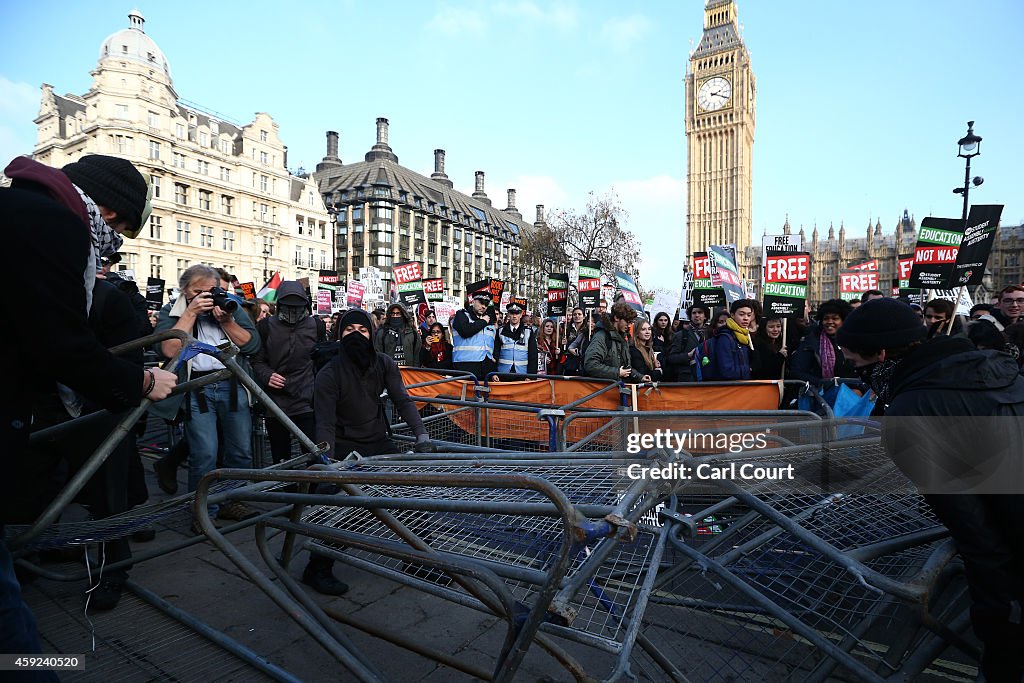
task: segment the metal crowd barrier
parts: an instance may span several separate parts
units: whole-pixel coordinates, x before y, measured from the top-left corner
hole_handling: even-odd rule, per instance
[[[297,472],[217,470],[202,481],[197,498],[200,508],[210,486],[221,478],[298,484],[305,488],[337,486],[338,494],[254,490],[247,487],[228,492],[229,498],[256,503],[294,504],[288,519],[266,519],[255,525],[256,541],[264,562],[281,585],[274,583],[212,526],[208,518],[200,517],[205,533],[247,576],[361,681],[381,681],[381,673],[333,623],[340,621],[485,680],[510,681],[534,640],[579,680],[587,680],[586,667],[568,655],[551,637],[564,638],[617,655],[618,664],[609,677],[615,679],[628,668],[629,656],[665,545],[665,527],[652,527],[643,520],[660,500],[651,482],[628,480],[617,460],[605,459],[589,463],[536,460],[469,462],[464,455],[432,462],[403,461],[395,456],[340,464],[341,469]],[[470,608],[498,616],[506,622],[506,632],[493,672],[411,641],[401,633],[388,633],[341,614],[322,610],[286,572],[295,536],[312,540],[316,552]],[[266,542],[267,529],[278,529],[287,533],[281,564]]]
[[[105,571],[131,566],[208,540],[201,535],[141,549],[134,548],[130,558],[114,562],[98,561],[87,552],[89,545],[121,539],[160,523],[180,521],[184,529],[195,512],[194,493],[84,522],[60,523],[61,516],[149,407],[150,401],[145,400],[126,414],[35,521],[27,525],[6,525],[7,543],[19,566],[42,578],[59,581],[78,581]],[[203,639],[190,643],[190,648],[219,648],[235,656],[220,660],[227,666],[248,666],[244,676],[261,675],[280,681],[298,680],[238,642],[156,596],[130,580],[125,585],[131,595],[124,598],[127,603],[138,597],[137,609],[144,604],[160,613],[133,613],[133,632],[152,639],[150,628],[177,640],[173,644],[149,641],[143,646],[133,646],[116,627],[112,625],[114,644],[108,643],[108,633],[97,632],[92,621],[86,620],[94,642],[107,646],[99,653],[92,653],[104,661],[109,676],[155,670],[165,677],[172,668],[179,675],[192,676],[209,675],[209,656],[195,660],[180,657],[183,634],[191,631]],[[174,372],[187,358],[200,353],[210,354],[225,364],[225,370],[177,385],[174,395],[233,377],[264,405],[264,410],[278,418],[300,442],[304,454],[274,466],[278,468],[300,468],[322,460],[326,448],[312,443],[288,418],[236,362],[237,348],[229,343],[217,348],[202,344],[183,331],[170,330],[133,341],[111,349],[116,354],[172,339],[182,340],[183,348],[165,367]],[[78,569],[43,567],[34,557],[35,551],[84,546],[84,561]],[[109,418],[107,411],[98,411],[31,434],[30,442],[39,443],[56,436],[65,436],[100,419]],[[223,479],[215,489],[204,491],[204,503],[227,500],[227,492],[247,487],[263,488],[269,485]],[[221,533],[227,534],[250,527],[289,510],[287,506],[262,512],[254,518],[223,527]],[[164,448],[156,444],[151,431],[144,440],[149,449],[162,454]],[[50,625],[61,630],[76,623],[69,614],[61,623]]]
[[[81,546],[124,538],[160,523],[178,519],[186,529],[194,500],[192,493],[141,506],[100,519],[60,524],[60,517],[147,410],[151,402],[145,398],[138,407],[127,412],[112,432],[73,475],[61,491],[31,525],[6,525],[7,543],[19,565],[41,576],[56,580],[79,580],[88,576],[89,570],[85,568],[68,572],[55,572],[27,559],[28,555],[39,550]],[[166,370],[174,372],[187,358],[200,353],[214,356],[226,366],[224,370],[176,385],[171,395],[177,395],[232,377],[249,390],[264,406],[266,411],[276,416],[299,441],[305,453],[276,467],[281,468],[299,467],[314,462],[322,462],[325,449],[316,445],[302,433],[235,360],[238,348],[230,344],[215,348],[201,343],[183,331],[168,330],[111,348],[112,353],[119,354],[141,347],[145,348],[169,339],[181,340],[184,346],[166,365]],[[40,442],[56,436],[64,436],[110,414],[106,411],[99,411],[32,433],[30,442]],[[105,564],[106,569],[114,569],[172,552],[204,541],[205,537],[199,536],[136,552],[131,559]],[[225,482],[211,499],[215,502],[222,499],[221,492],[241,484]],[[248,520],[225,527],[230,531],[250,526],[255,522]],[[277,510],[263,515],[280,514]]]
[[[659,573],[633,658],[636,669],[653,680],[848,680],[915,680],[925,669],[950,675],[969,671],[979,652],[963,635],[967,627],[967,601],[962,571],[947,533],[909,481],[890,462],[876,436],[812,447],[787,447],[757,452],[682,457],[689,466],[754,464],[765,467],[794,465],[799,483],[718,481],[680,486],[661,513],[670,527],[670,564]]]

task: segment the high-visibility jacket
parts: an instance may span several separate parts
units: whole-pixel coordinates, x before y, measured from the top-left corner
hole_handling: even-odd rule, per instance
[[[514,373],[524,374],[528,372],[530,343],[534,331],[527,326],[517,340],[502,333],[509,328],[505,327],[498,335],[500,346],[497,361],[497,370],[501,373]]]
[[[474,363],[494,359],[494,351],[495,329],[494,325],[488,325],[469,337],[463,337],[459,331],[460,325],[458,320],[453,320],[452,326],[453,344],[453,363]],[[464,309],[457,312],[455,318],[465,317],[464,323],[477,322],[471,319],[468,311]]]

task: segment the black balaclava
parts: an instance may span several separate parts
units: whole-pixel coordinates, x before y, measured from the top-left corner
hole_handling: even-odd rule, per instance
[[[388,327],[395,330],[398,330],[406,326],[406,321],[404,311],[400,306],[393,305],[388,308],[385,322]],[[396,310],[404,314],[400,317],[392,317],[392,315]]]
[[[291,303],[279,302],[277,312],[280,321],[288,325],[295,325],[301,321],[310,314],[308,306],[304,303],[297,304]]]
[[[364,368],[369,368],[375,356],[375,352],[372,342],[362,334],[358,332],[352,332],[341,338],[341,344],[347,356],[357,367]]]

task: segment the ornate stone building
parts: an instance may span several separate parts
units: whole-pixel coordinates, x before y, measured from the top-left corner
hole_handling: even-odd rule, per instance
[[[181,101],[173,85],[169,61],[145,31],[142,14],[131,12],[128,28],[116,32],[103,41],[91,88],[83,95],[56,95],[51,85],[43,84],[35,158],[58,168],[86,154],[99,153],[127,158],[152,179],[154,187],[153,210],[149,223],[137,239],[124,241],[121,268],[133,270],[142,282],[148,276],[165,278],[169,287],[176,283],[179,272],[198,262],[228,269],[242,281],[254,281],[259,288],[275,270],[287,278],[310,277],[315,284],[318,269],[331,267],[333,243],[329,217],[313,180],[292,175],[287,169],[287,148],[279,137],[278,125],[267,113],[258,113],[250,124],[240,125]]]
[[[531,229],[515,205],[515,189],[508,189],[505,209],[495,208],[485,190],[485,173],[478,170],[475,175],[475,189],[471,196],[457,191],[445,171],[445,150],[434,150],[434,172],[428,177],[403,166],[388,143],[389,121],[378,117],[376,142],[360,161],[344,164],[339,155],[339,133],[328,131],[326,155],[313,174],[325,203],[334,214],[337,222],[337,270],[342,277],[358,277],[359,268],[372,266],[382,270],[387,292],[393,263],[420,261],[424,277],[442,277],[447,293],[461,294],[466,285],[490,276],[505,280],[514,286],[514,295],[527,297],[534,306],[547,282],[532,282],[515,263],[522,232]],[[537,205],[536,225],[544,223],[543,205]]]
[[[741,260],[751,242],[752,222],[752,156],[754,139],[756,82],[748,53],[739,32],[736,4],[734,0],[707,0],[704,12],[704,31],[700,43],[690,56],[685,82],[686,100],[685,127],[687,143],[687,247],[689,252],[705,251],[708,245],[736,244]]]

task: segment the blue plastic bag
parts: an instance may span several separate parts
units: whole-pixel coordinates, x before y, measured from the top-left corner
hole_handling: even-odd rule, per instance
[[[804,393],[799,396],[797,404],[797,409],[812,412],[819,414],[824,414],[820,401],[813,396],[814,392],[820,397],[831,407],[834,406],[839,390],[836,385],[824,387],[812,387],[808,389],[808,393]]]
[[[875,406],[875,397],[870,390],[861,397],[846,384],[840,384],[832,406],[834,415],[838,418],[847,417],[868,417]],[[863,435],[865,427],[856,425],[841,425],[836,432],[839,439]]]

